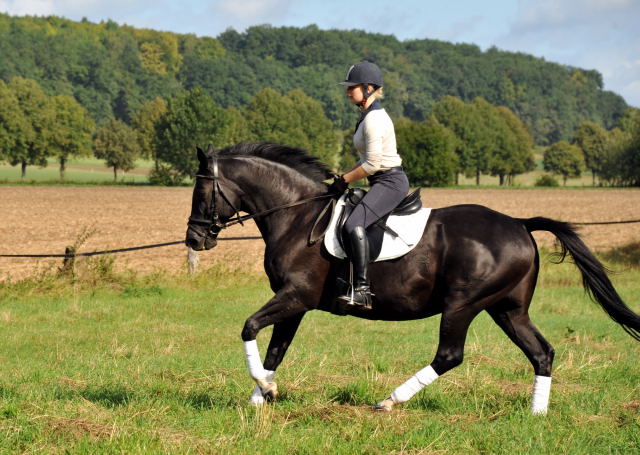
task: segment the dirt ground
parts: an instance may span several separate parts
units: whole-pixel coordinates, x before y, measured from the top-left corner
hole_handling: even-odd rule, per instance
[[[58,187],[0,186],[0,254],[28,254],[63,253],[66,246],[73,244],[84,229],[96,230],[79,251],[86,252],[184,240],[191,200],[191,188],[75,187]],[[640,219],[640,190],[488,189],[429,189],[423,191],[423,205],[435,208],[450,205],[466,203],[481,204],[515,217],[543,216],[566,221],[583,222]],[[238,241],[221,241],[214,250],[200,253],[200,267],[207,267],[219,263],[261,271],[264,246],[262,239]],[[118,268],[133,268],[143,273],[157,269],[178,270],[186,267],[186,248],[182,245],[172,246],[119,254],[115,263]],[[581,232],[586,243],[593,249],[600,250],[640,241],[639,224],[585,226]],[[31,275],[45,267],[62,263],[61,259],[26,259],[0,258],[0,279],[17,279]],[[235,226],[223,232],[219,238],[260,235],[254,223],[247,223],[245,227]],[[538,243],[551,245],[553,238],[548,234],[536,233]]]

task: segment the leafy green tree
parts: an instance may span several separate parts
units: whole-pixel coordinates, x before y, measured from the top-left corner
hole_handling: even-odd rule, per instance
[[[500,185],[507,183],[512,183],[513,176],[534,170],[535,164],[532,150],[533,146],[533,139],[526,126],[510,109],[504,106],[498,106],[494,109],[498,117],[496,121],[496,131],[500,133],[497,142],[497,146],[492,152],[490,158],[490,170],[492,175],[498,175],[500,180]]]
[[[603,161],[602,171],[600,175],[601,179],[613,185],[620,186],[640,186],[640,116],[638,116],[635,121],[630,121],[620,122],[625,129],[615,128],[607,133],[606,152],[605,158]]]
[[[157,122],[153,142],[158,158],[169,167],[161,166],[161,172],[170,178],[165,183],[177,183],[184,177],[191,175],[197,169],[198,163],[194,151],[197,146],[205,146],[212,143],[216,148],[231,145],[232,134],[231,119],[227,111],[219,106],[207,95],[200,89],[195,89],[181,92],[168,99],[167,112],[161,116]]]
[[[160,119],[167,111],[167,106],[165,100],[161,97],[157,97],[152,100],[144,104],[138,112],[134,115],[132,125],[135,130],[138,134],[138,137],[142,158],[153,159],[155,163],[155,167],[158,168],[158,160],[154,146],[154,140],[156,132],[156,125]]]
[[[627,132],[631,132],[639,128],[640,128],[640,109],[633,107],[628,107],[624,112],[622,116],[618,119],[617,126],[622,131]]]
[[[71,157],[91,155],[92,135],[95,125],[93,120],[89,115],[85,108],[80,105],[73,97],[66,95],[57,95],[50,99],[51,105],[54,112],[53,126],[51,130],[49,138],[50,150],[53,156],[57,156],[60,166],[60,177],[63,181],[65,172],[67,160]]]
[[[335,168],[339,165],[340,140],[340,134],[333,130],[331,122],[325,116],[320,103],[308,96],[300,90],[294,90],[283,96],[273,89],[268,88],[258,92],[249,105],[245,112],[249,130],[253,140],[274,142],[307,150],[319,158],[331,167]]]
[[[580,148],[565,141],[560,141],[546,148],[543,158],[544,170],[563,176],[563,183],[566,187],[567,178],[571,177],[579,177],[584,167],[584,160]]]
[[[19,77],[14,77],[9,81],[8,85],[15,95],[18,106],[27,122],[23,129],[24,136],[17,141],[9,154],[8,159],[11,165],[21,164],[21,178],[26,178],[26,169],[28,165],[46,166],[51,134],[55,116],[50,104],[49,99],[36,81]]]
[[[254,97],[246,109],[245,114],[253,140],[272,142],[299,148],[308,149],[310,144],[306,135],[298,113],[290,100],[271,88],[261,89]]]
[[[467,104],[455,97],[445,96],[434,107],[433,112],[437,120],[454,133],[457,139],[455,150],[459,160],[459,171],[468,176],[475,176],[477,185],[480,185],[480,175],[489,170],[490,153],[496,146],[497,137],[496,126],[497,117],[491,105],[481,98],[476,98],[473,103]]]
[[[251,135],[248,123],[243,112],[234,106],[231,106],[226,110],[230,120],[228,134],[229,142],[232,144],[249,141]]]
[[[286,94],[284,98],[291,103],[294,110],[298,115],[298,120],[299,124],[306,136],[307,149],[330,167],[335,169],[338,165],[338,160],[341,140],[340,133],[334,130],[331,122],[325,115],[321,104],[316,100],[308,96],[301,89],[294,89]]]
[[[433,106],[433,114],[439,122],[453,132],[457,139],[455,145],[454,150],[458,158],[458,167],[456,175],[456,183],[458,183],[458,173],[469,174],[473,171],[473,145],[475,138],[478,134],[480,126],[476,119],[471,116],[468,108],[462,100],[452,96],[445,96]]]
[[[340,152],[338,169],[345,170],[351,169],[355,165],[358,160],[358,154],[353,143],[353,137],[354,133],[353,128],[349,128],[351,129],[346,129],[341,132],[342,140],[342,146]]]
[[[596,176],[601,172],[606,151],[607,134],[604,129],[594,122],[585,121],[581,123],[580,127],[575,131],[573,139],[573,143],[581,149],[584,155],[586,168],[592,170],[592,179],[594,187],[596,182]]]
[[[13,91],[0,79],[0,161],[11,161],[14,152],[16,148],[22,148],[26,147],[25,141],[34,133],[31,125],[24,116],[22,111],[19,106],[18,101]]]
[[[133,129],[120,120],[111,119],[106,125],[96,131],[93,138],[93,143],[94,155],[99,159],[103,159],[108,167],[112,167],[114,174],[114,181],[116,181],[118,170],[129,171],[135,167],[135,161],[140,155],[140,148],[137,135]]]
[[[454,183],[458,158],[454,151],[456,141],[452,132],[438,122],[434,116],[430,116],[423,122],[417,122],[404,118],[396,120],[395,125],[398,149],[402,157],[409,181],[413,185],[438,186],[445,186]]]

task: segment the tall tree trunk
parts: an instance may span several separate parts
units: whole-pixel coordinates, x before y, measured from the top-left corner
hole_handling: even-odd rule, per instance
[[[479,186],[480,184],[480,169],[476,169],[476,185]]]
[[[567,175],[563,175],[563,186],[566,186],[567,180],[568,179]]]
[[[64,180],[65,176],[66,164],[66,158],[64,157],[60,157],[60,179],[63,180]]]
[[[504,174],[499,174],[499,184],[500,186],[504,186],[505,182],[505,178]]]
[[[21,178],[23,181],[26,177],[26,171],[27,165],[26,161],[23,160],[21,163]]]
[[[113,167],[114,173],[114,182],[118,181],[117,180],[117,167],[115,166]]]

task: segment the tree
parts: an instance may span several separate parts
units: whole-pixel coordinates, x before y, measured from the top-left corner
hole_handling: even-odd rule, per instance
[[[155,168],[158,169],[158,160],[154,144],[154,140],[156,132],[156,127],[159,120],[167,111],[167,106],[165,100],[161,97],[157,97],[152,100],[145,103],[137,113],[133,117],[132,125],[138,134],[141,156],[148,159],[153,159],[155,164]]]
[[[473,168],[472,161],[472,144],[473,138],[477,135],[476,131],[480,126],[470,118],[468,109],[464,102],[457,98],[450,96],[445,96],[433,106],[433,114],[439,122],[453,132],[457,139],[455,145],[454,150],[458,158],[458,166],[457,173],[469,174]],[[458,177],[456,173],[456,184],[458,181]]]
[[[572,142],[581,149],[585,159],[585,166],[592,171],[592,178],[593,184],[595,187],[596,176],[601,172],[606,151],[605,149],[607,141],[606,137],[607,133],[604,129],[594,122],[584,121],[574,134]]]
[[[398,149],[403,161],[411,185],[442,186],[453,184],[458,166],[458,158],[454,151],[456,139],[452,132],[438,122],[434,116],[430,116],[423,122],[417,122],[404,118],[396,119],[395,126]]]
[[[159,160],[163,161],[166,165],[161,164],[159,172],[165,176],[165,183],[177,183],[184,177],[192,175],[197,168],[198,164],[194,151],[197,146],[204,146],[211,144],[218,148],[231,145],[231,119],[226,110],[220,107],[207,95],[201,89],[197,88],[192,90],[181,92],[168,99],[167,110],[157,122],[153,142]]]
[[[27,145],[23,143],[34,133],[32,127],[24,116],[22,111],[19,106],[18,101],[13,91],[0,79],[0,161],[12,161],[13,154],[16,148],[23,148]]]
[[[137,136],[134,130],[120,120],[112,119],[96,132],[93,139],[93,147],[96,158],[105,160],[106,165],[113,168],[114,174],[114,181],[117,181],[117,174],[118,170],[129,171],[135,167],[135,161],[140,155],[140,148]]]
[[[22,129],[24,136],[17,141],[9,154],[8,159],[11,165],[21,164],[21,178],[26,178],[26,169],[28,165],[46,166],[50,137],[54,120],[54,113],[50,106],[49,99],[39,85],[33,80],[19,77],[15,77],[10,80],[8,85],[15,95],[18,106],[27,122]]]
[[[89,115],[85,108],[80,105],[74,98],[67,95],[59,95],[54,97],[50,100],[52,108],[54,112],[53,127],[50,132],[49,143],[52,154],[58,158],[60,165],[60,177],[63,181],[66,167],[66,163],[69,157],[87,155],[91,154],[91,138],[95,125],[93,120]]]
[[[331,122],[326,118],[319,102],[308,96],[300,90],[293,90],[282,97],[275,89],[267,88],[258,92],[249,105],[245,112],[249,130],[253,140],[273,142],[307,150],[333,168],[338,166],[340,147],[340,133],[333,130]]]
[[[490,170],[492,175],[498,175],[500,180],[500,185],[507,183],[511,183],[514,176],[533,170],[535,168],[535,164],[532,150],[533,146],[533,139],[526,126],[509,108],[503,106],[499,106],[494,109],[498,115],[500,126],[499,125],[500,136],[498,142],[499,146],[493,150],[490,159]]]
[[[560,141],[546,148],[543,158],[544,170],[563,176],[563,184],[566,186],[567,178],[572,177],[579,177],[584,167],[584,160],[580,148],[565,141]]]
[[[331,122],[325,115],[321,104],[316,100],[308,96],[301,89],[295,89],[286,94],[285,97],[292,104],[294,111],[298,114],[300,125],[307,137],[308,150],[331,168],[337,168],[340,145],[340,133],[334,130]]]
[[[252,140],[273,142],[293,147],[308,149],[310,144],[306,135],[298,113],[290,99],[285,98],[272,88],[265,88],[256,93],[246,110],[245,115],[252,136]]]
[[[621,186],[640,186],[640,115],[636,127],[631,124],[624,125],[625,129],[615,128],[608,132],[605,148],[606,152],[600,176],[602,180],[614,185]]]
[[[453,132],[458,140],[455,149],[459,159],[460,171],[468,176],[475,176],[477,185],[480,185],[480,175],[489,169],[490,151],[495,148],[496,140],[495,122],[496,117],[492,106],[481,98],[476,98],[472,104],[466,104],[456,97],[446,96],[434,106],[433,113],[440,123]]]

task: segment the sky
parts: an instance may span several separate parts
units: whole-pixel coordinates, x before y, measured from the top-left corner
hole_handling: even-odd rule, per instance
[[[68,0],[0,0],[0,11],[13,15],[55,15],[74,20],[85,18],[93,22],[111,20],[132,26],[215,37],[230,27],[240,32],[253,25],[293,26],[298,27],[315,24],[322,29],[356,29],[396,36],[399,40],[434,39],[475,44],[484,50],[492,46],[505,50],[523,52],[555,62],[587,69],[596,69],[602,74],[606,90],[611,90],[623,96],[629,105],[640,106],[640,0],[367,0],[363,2],[346,2],[340,0]]]

